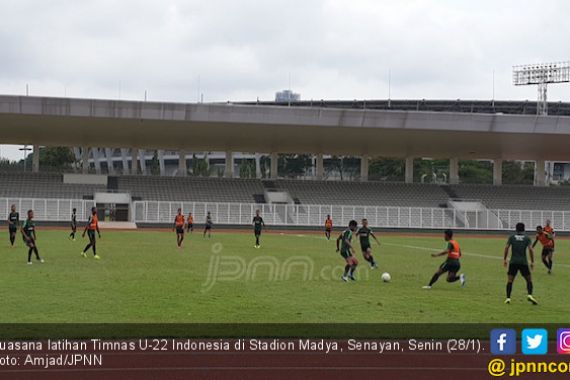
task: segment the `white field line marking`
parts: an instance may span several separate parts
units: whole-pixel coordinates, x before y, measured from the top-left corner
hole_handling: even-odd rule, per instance
[[[433,248],[410,245],[381,242],[382,245],[419,250],[433,252],[441,252],[442,249]],[[503,260],[503,257],[480,254],[481,253],[463,252],[462,250],[462,254],[467,256],[483,258],[488,259],[499,260]],[[320,236],[304,235],[296,235],[297,237],[312,238],[320,239],[324,240],[325,238]],[[570,268],[570,265],[565,264],[561,264],[554,262],[555,267],[561,267]],[[540,253],[537,254],[540,255]]]
[[[427,251],[434,252],[441,252],[443,249],[439,249],[424,247],[410,245],[406,245],[391,243],[382,243],[383,245],[387,245],[391,246],[411,249]],[[498,260],[503,260],[503,257],[487,255],[477,253],[467,252],[462,251],[462,255],[482,258]],[[569,269],[570,265],[565,264],[561,264],[554,262],[555,267],[565,267]]]

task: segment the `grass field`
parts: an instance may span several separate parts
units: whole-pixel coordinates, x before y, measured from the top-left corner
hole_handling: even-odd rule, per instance
[[[373,271],[368,268],[359,251],[357,255],[361,263],[357,272],[358,282],[345,284],[339,280],[343,262],[335,250],[333,241],[326,241],[322,235],[264,233],[262,249],[254,249],[252,233],[215,233],[212,239],[204,239],[199,232],[187,237],[184,248],[180,250],[175,247],[175,235],[171,232],[149,231],[103,231],[103,239],[97,243],[101,261],[79,256],[86,240],[69,241],[64,230],[42,230],[40,224],[38,232],[38,246],[46,264],[26,265],[27,250],[19,236],[14,250],[8,247],[7,236],[3,235],[0,252],[2,307],[0,322],[313,322],[530,322],[543,323],[569,322],[570,306],[567,301],[570,240],[558,240],[554,275],[548,276],[538,257],[534,274],[535,294],[541,305],[532,307],[525,299],[526,291],[523,278],[516,279],[511,306],[503,305],[506,276],[501,259],[505,237],[456,236],[465,254],[461,265],[469,280],[465,288],[440,280],[431,291],[421,290],[443,259],[429,257],[433,250],[444,248],[443,240],[438,237],[417,235],[412,237],[393,235],[381,236],[382,247],[374,246],[374,253],[380,264],[380,269]],[[392,274],[392,283],[383,283],[379,277],[384,270]]]

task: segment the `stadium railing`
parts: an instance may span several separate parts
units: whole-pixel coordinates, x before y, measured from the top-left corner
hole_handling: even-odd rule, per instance
[[[477,211],[465,211],[447,208],[320,205],[263,204],[245,203],[172,202],[162,201],[135,201],[131,210],[131,218],[133,222],[141,224],[171,224],[179,207],[184,214],[193,213],[195,224],[203,224],[207,211],[211,211],[213,223],[227,225],[251,225],[253,216],[258,208],[267,224],[277,226],[322,227],[327,214],[332,216],[336,227],[345,226],[353,219],[358,221],[367,217],[372,227],[402,229],[441,229],[448,228],[472,230],[513,230],[517,222],[526,223],[528,231],[550,219],[556,231],[570,231],[570,211],[514,210],[498,210],[488,209]],[[62,199],[0,198],[0,220],[7,220],[11,205],[15,204],[22,220],[29,209],[34,210],[36,221],[61,222],[69,221],[72,209],[77,208],[77,221],[86,221],[92,208],[95,204],[94,200]]]
[[[91,209],[96,203],[92,200],[66,199],[48,199],[26,198],[0,198],[0,220],[7,220],[11,205],[15,205],[18,212],[19,212],[21,221],[25,220],[27,211],[34,210],[34,219],[38,221],[50,221],[55,222],[70,221],[73,207],[77,209],[77,221],[87,221]]]
[[[179,207],[184,214],[193,213],[195,224],[203,223],[206,213],[210,210],[214,223],[229,225],[251,225],[255,210],[259,209],[267,225],[289,226],[322,227],[327,215],[331,215],[336,226],[346,226],[351,219],[359,221],[363,218],[367,218],[372,226],[380,228],[423,229],[436,229],[449,228],[473,230],[513,230],[517,222],[524,222],[529,230],[549,219],[557,231],[570,231],[570,211],[516,210],[495,210],[491,209],[467,211],[448,208],[396,207],[371,206],[309,205],[233,203],[182,202],[136,201],[133,205],[132,215],[135,223],[148,223],[153,224],[172,223]]]

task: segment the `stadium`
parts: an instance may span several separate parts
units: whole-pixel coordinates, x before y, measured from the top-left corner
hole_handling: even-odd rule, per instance
[[[24,241],[18,237],[5,258],[6,282],[13,291],[6,298],[2,321],[59,322],[346,322],[357,316],[363,322],[397,322],[405,313],[407,322],[562,322],[569,309],[555,300],[564,298],[563,276],[570,266],[563,234],[570,229],[570,192],[563,183],[570,139],[570,103],[549,103],[549,115],[537,115],[536,103],[504,101],[324,101],[213,103],[170,103],[0,95],[0,143],[33,145],[28,171],[18,166],[4,169],[0,177],[0,219],[8,220],[13,204],[24,221],[27,210],[33,210],[39,238],[37,247],[44,262],[26,266]],[[548,221],[559,235],[553,274],[542,266],[537,246],[535,287],[541,308],[530,308],[522,282],[515,286],[511,313],[505,313],[503,254],[505,242],[518,223],[524,223],[531,238],[535,227]],[[359,224],[366,218],[381,243],[372,247],[378,270],[361,259],[353,284],[342,283],[343,260],[335,251],[335,238],[355,219]],[[462,246],[462,265],[469,281],[464,288],[445,283],[443,277],[429,292],[422,289],[440,263],[429,255],[444,248],[443,230],[451,229]],[[52,147],[65,147],[76,159],[64,169],[43,166],[42,154]],[[83,232],[94,206],[102,234],[93,260]],[[466,161],[482,164],[487,172],[487,183],[476,183],[459,175]],[[371,170],[380,156],[398,161],[399,175],[394,178]],[[504,176],[514,167],[527,168],[523,184],[503,183]],[[186,240],[175,243],[174,225],[178,230],[178,209],[184,217],[192,212],[192,228],[181,218]],[[257,209],[266,225],[260,243],[250,231]],[[43,285],[31,297],[23,285],[32,276]],[[329,300],[350,295],[349,307],[338,310]],[[452,310],[438,308],[433,298],[459,305]],[[77,234],[68,237],[73,208],[76,212]],[[333,225],[332,238],[325,238],[325,221],[330,214]],[[286,164],[303,160],[302,171]],[[20,304],[21,297],[33,298],[28,307]],[[383,272],[390,273],[391,282],[381,282]],[[177,169],[166,171],[178,155]],[[287,298],[286,304],[270,301]]]

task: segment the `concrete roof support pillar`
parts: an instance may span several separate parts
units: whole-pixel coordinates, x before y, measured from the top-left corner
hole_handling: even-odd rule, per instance
[[[537,186],[541,187],[546,186],[546,180],[545,161],[543,160],[539,160],[535,161],[535,168],[534,185]]]
[[[140,164],[141,172],[143,175],[147,175],[148,174],[147,171],[146,163],[145,150],[143,149],[139,149],[138,152],[139,160]]]
[[[406,157],[405,162],[405,183],[410,183],[410,184],[414,182],[414,158],[412,157]]]
[[[89,166],[89,148],[87,147],[82,147],[81,150],[82,171],[83,174],[88,174]]]
[[[229,151],[226,151],[225,166],[224,176],[227,178],[233,178],[234,174],[234,164],[233,153]]]
[[[39,172],[39,168],[40,164],[39,159],[39,153],[40,153],[38,145],[34,145],[33,148],[32,167],[32,171],[35,173]]]
[[[124,148],[121,148],[122,167],[123,169],[122,171],[124,176],[129,174],[129,168],[128,164],[127,153],[128,149]]]
[[[500,159],[495,159],[493,162],[493,184],[496,186],[501,186],[502,184],[502,173],[503,161]]]
[[[113,158],[112,160],[114,149],[109,148],[105,148],[105,153],[108,171],[109,176],[110,175],[114,175],[115,173],[113,163]]]
[[[99,148],[91,148],[92,154],[93,159],[96,172],[96,174],[101,174],[101,168],[100,155]]]
[[[360,181],[368,181],[369,165],[369,157],[367,156],[363,156],[361,157],[360,168]]]
[[[179,159],[178,176],[182,176],[183,177],[187,176],[187,166],[186,155],[186,151],[182,150],[181,150],[177,153],[179,153]]]
[[[138,160],[137,156],[138,150],[135,148],[131,148],[131,174],[133,175],[137,175],[138,173]]]
[[[271,153],[270,166],[271,164],[270,171],[270,175],[271,179],[277,179],[278,177],[278,153],[274,152]]]
[[[453,185],[454,184],[459,184],[459,159],[457,158],[451,158],[449,164],[449,183]]]
[[[159,166],[160,176],[165,176],[166,174],[165,167],[164,154],[164,150],[158,150],[157,153],[158,158],[159,162]]]
[[[324,178],[324,172],[323,155],[320,153],[316,155],[316,179],[321,180]]]
[[[261,167],[260,162],[261,156],[259,153],[255,153],[255,160],[256,178],[258,178],[258,179],[262,178]]]

